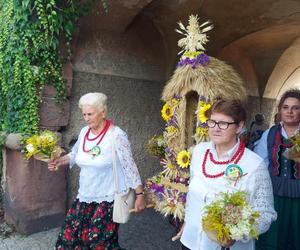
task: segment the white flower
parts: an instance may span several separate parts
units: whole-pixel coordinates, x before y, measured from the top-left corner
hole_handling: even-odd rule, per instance
[[[243,221],[243,220],[234,225],[230,225],[228,226],[232,239],[237,240],[241,240],[250,235],[251,228],[251,224],[247,221]]]
[[[52,132],[44,131],[40,136],[41,140],[47,140],[51,142],[53,142],[55,140],[55,136]]]
[[[30,153],[34,152],[35,150],[34,146],[32,145],[34,144],[29,144],[27,145],[26,146],[26,150]]]
[[[242,219],[244,220],[248,220],[252,217],[253,211],[249,206],[245,206],[242,211]]]
[[[162,139],[157,139],[157,145],[160,147],[164,146],[164,140]]]

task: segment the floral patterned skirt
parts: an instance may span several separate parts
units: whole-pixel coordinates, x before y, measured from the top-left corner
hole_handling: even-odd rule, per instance
[[[56,245],[56,250],[87,250],[91,249],[96,250],[119,250],[121,249],[118,242],[118,224],[113,222],[112,218],[113,206],[113,202],[101,202],[100,204],[95,202],[90,203],[80,202],[76,199],[69,210],[65,220],[60,231]]]

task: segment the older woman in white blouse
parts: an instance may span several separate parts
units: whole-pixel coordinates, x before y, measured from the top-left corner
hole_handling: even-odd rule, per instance
[[[191,176],[187,198],[185,221],[182,232],[181,241],[183,245],[182,249],[203,250],[209,250],[222,249],[219,245],[209,239],[203,229],[201,224],[202,220],[203,207],[213,201],[218,193],[223,192],[231,192],[242,190],[247,192],[250,205],[261,214],[256,225],[259,234],[266,232],[269,229],[271,222],[276,219],[276,213],[273,207],[273,201],[272,186],[267,168],[262,158],[246,148],[243,142],[238,139],[238,135],[243,128],[246,117],[246,113],[241,104],[237,101],[226,101],[220,100],[215,103],[212,108],[209,115],[210,119],[207,122],[209,129],[210,142],[201,143],[196,146],[193,151],[190,170]],[[251,250],[255,249],[255,241],[246,237],[244,241],[230,242],[226,247],[232,250]],[[233,164],[238,165],[241,169],[242,173],[242,177],[233,182],[228,180],[226,176],[226,169]]]
[[[67,214],[65,221],[61,229],[56,245],[56,249],[121,249],[118,242],[118,224],[114,223],[112,219],[113,203],[115,191],[113,169],[113,154],[112,149],[115,148],[116,164],[118,180],[119,192],[125,191],[129,188],[135,189],[136,194],[135,209],[137,212],[142,211],[145,207],[145,202],[143,188],[138,170],[132,156],[130,145],[125,132],[106,119],[107,105],[106,107],[107,97],[101,93],[89,93],[80,97],[79,104],[80,108],[87,126],[81,129],[78,139],[71,152],[68,154],[55,160],[48,165],[49,170],[53,171],[64,165],[70,165],[71,168],[75,163],[80,167],[79,186],[78,194]]]

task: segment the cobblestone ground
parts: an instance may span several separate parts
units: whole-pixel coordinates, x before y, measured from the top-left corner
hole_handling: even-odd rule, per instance
[[[175,234],[175,229],[160,215],[156,213],[151,209],[149,209],[142,214],[133,216],[129,223],[120,226],[119,236],[120,234],[120,245],[128,250],[177,250],[181,248],[179,242],[172,242],[171,239]],[[59,229],[58,228],[28,236],[23,236],[16,234],[8,238],[0,238],[0,250],[43,250],[54,249],[54,246]]]

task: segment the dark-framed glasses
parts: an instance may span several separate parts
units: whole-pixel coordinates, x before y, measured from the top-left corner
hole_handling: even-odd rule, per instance
[[[207,121],[207,125],[209,128],[213,128],[217,125],[219,128],[220,129],[225,130],[230,126],[228,125],[235,124],[239,124],[236,122],[232,122],[218,121],[218,122],[214,120],[210,119],[208,120]]]

